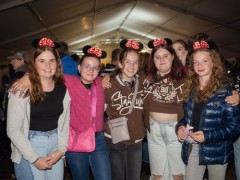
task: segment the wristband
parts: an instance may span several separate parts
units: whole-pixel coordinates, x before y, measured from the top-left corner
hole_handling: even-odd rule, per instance
[[[31,164],[35,164],[36,162],[39,158],[38,158]]]

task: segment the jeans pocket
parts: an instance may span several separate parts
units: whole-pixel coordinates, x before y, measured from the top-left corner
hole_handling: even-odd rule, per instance
[[[175,121],[174,123],[169,124],[168,128],[167,132],[168,130],[168,138],[169,142],[179,141],[178,140],[178,138],[175,131],[175,123],[176,125]]]

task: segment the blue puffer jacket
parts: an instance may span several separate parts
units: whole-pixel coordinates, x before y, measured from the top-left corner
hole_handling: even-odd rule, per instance
[[[206,103],[203,109],[200,120],[199,130],[203,131],[205,139],[204,143],[199,143],[199,165],[216,164],[224,164],[228,162],[233,156],[233,140],[240,132],[240,115],[239,106],[232,106],[224,101],[226,97],[232,94],[232,88],[225,85],[225,87],[221,87]],[[176,126],[176,130],[179,126],[184,125],[191,124],[192,118],[192,114],[194,107],[194,101],[191,96],[184,105],[184,110],[185,116],[179,122]],[[189,156],[191,149],[191,145],[184,141],[182,148],[182,158],[184,163],[187,164]]]

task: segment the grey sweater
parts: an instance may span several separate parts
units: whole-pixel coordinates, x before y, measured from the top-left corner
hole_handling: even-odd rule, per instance
[[[30,97],[23,98],[19,98],[19,92],[14,95],[11,91],[9,94],[8,110],[7,125],[7,133],[12,142],[11,144],[12,152],[11,157],[12,161],[16,163],[20,163],[22,156],[31,163],[35,162],[39,156],[36,152],[32,147],[28,139],[28,135],[30,124]],[[58,122],[58,149],[64,153],[66,152],[67,148],[68,139],[69,133],[70,109],[70,96],[67,90],[63,102],[64,109],[62,114],[60,116]]]

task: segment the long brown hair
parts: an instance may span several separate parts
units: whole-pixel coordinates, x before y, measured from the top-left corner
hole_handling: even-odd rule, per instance
[[[48,51],[52,53],[56,59],[57,65],[57,67],[55,75],[53,77],[55,84],[64,84],[64,79],[62,69],[61,60],[59,54],[57,50],[51,47],[47,46],[41,46],[43,47],[39,47],[33,50],[31,58],[29,64],[29,78],[31,83],[30,102],[31,104],[36,102],[39,101],[43,101],[45,98],[45,94],[43,90],[39,75],[35,66],[35,62],[37,57],[42,53],[45,51]]]
[[[193,96],[195,101],[198,102],[205,102],[211,97],[213,93],[217,91],[221,85],[222,82],[228,80],[224,71],[219,54],[215,50],[205,49],[199,49],[195,51],[194,51],[192,55],[190,57],[190,62],[188,72],[188,77],[186,82],[185,83],[183,91],[183,96],[184,100],[187,100],[194,89],[194,93]],[[198,76],[195,72],[193,66],[193,59],[196,52],[208,52],[212,60],[213,64],[212,72],[206,86],[205,87],[202,91],[200,91],[199,86],[200,84]]]

